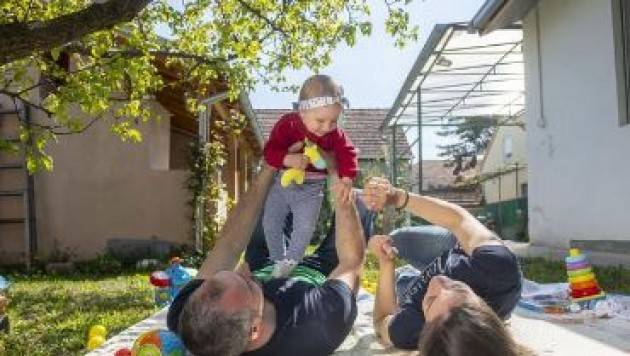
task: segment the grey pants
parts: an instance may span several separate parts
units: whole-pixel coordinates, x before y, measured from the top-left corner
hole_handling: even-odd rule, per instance
[[[288,259],[301,261],[307,246],[311,240],[317,224],[322,203],[325,180],[307,180],[301,185],[293,184],[285,188],[280,185],[280,176],[277,174],[269,191],[266,199],[262,224],[269,253],[269,258],[273,261]],[[287,246],[284,236],[283,228],[287,217],[291,212],[293,216],[293,229]]]

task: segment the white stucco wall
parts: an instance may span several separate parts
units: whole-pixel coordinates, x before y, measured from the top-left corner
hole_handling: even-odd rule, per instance
[[[611,0],[540,0],[538,11],[532,11],[524,20],[524,48],[526,67],[527,108],[526,117],[528,132],[527,146],[529,173],[529,216],[530,240],[535,244],[559,247],[567,247],[572,239],[609,240],[630,240],[630,125],[620,126]],[[537,15],[541,32],[537,35]]]
[[[109,122],[99,121],[81,135],[61,136],[58,143],[50,145],[49,151],[54,159],[54,170],[50,172],[40,172],[35,176],[36,206],[39,252],[44,257],[54,252],[69,252],[73,258],[81,259],[90,258],[104,251],[108,240],[113,238],[134,239],[155,239],[182,244],[191,244],[191,211],[187,203],[190,195],[185,186],[187,170],[168,170],[170,123],[169,113],[158,103],[152,103],[152,111],[161,121],[153,120],[139,128],[143,135],[143,142],[139,144],[121,142],[109,129]]]
[[[486,203],[493,203],[501,201],[511,200],[522,196],[522,184],[528,183],[526,154],[526,132],[523,128],[515,126],[504,126],[498,128],[495,133],[482,164],[481,171],[481,175],[491,174],[512,169],[518,164],[521,169],[504,174],[499,177],[492,178],[487,180],[482,183],[483,193]],[[512,156],[506,159],[505,143],[506,139],[511,140],[511,150]]]

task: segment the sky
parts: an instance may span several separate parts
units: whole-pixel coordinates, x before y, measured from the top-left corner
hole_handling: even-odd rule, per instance
[[[371,4],[373,29],[371,36],[359,38],[355,47],[341,46],[333,53],[333,63],[320,72],[330,75],[344,87],[344,91],[350,102],[350,108],[389,108],[393,103],[405,79],[435,24],[454,22],[468,22],[485,1],[481,0],[414,0],[407,7],[410,14],[410,22],[420,28],[420,37],[418,42],[410,43],[403,49],[395,48],[393,39],[384,32],[384,23],[387,13],[383,0],[371,0]],[[296,93],[278,93],[261,84],[249,95],[254,109],[271,108],[290,108],[292,102],[296,101]],[[423,136],[423,160],[438,159],[436,145],[448,143],[444,138],[437,136],[434,129],[425,128]],[[300,85],[304,79],[312,73],[307,70],[287,72],[287,85]],[[411,130],[408,139],[411,143],[416,139],[415,130]],[[418,152],[415,147],[412,152]]]

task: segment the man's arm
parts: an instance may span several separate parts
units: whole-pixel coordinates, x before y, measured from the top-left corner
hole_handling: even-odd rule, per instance
[[[477,246],[498,243],[495,235],[462,207],[440,199],[405,192],[404,190],[392,187],[386,179],[380,178],[372,178],[363,191],[367,206],[379,209],[386,205],[392,205],[396,207],[400,207],[405,204],[406,194],[410,195],[405,209],[412,214],[420,217],[435,225],[441,226],[449,230],[454,234],[466,253],[470,255]]]
[[[346,200],[338,198],[337,194],[341,188],[341,184],[334,173],[333,182],[333,191],[335,194],[335,224],[336,248],[339,261],[338,266],[330,274],[329,279],[335,279],[343,282],[356,292],[359,286],[359,279],[365,255],[365,239],[363,235],[363,231],[357,211],[355,206],[354,199]]]
[[[262,169],[255,178],[253,183],[241,198],[231,212],[220,233],[214,248],[207,256],[198,273],[197,278],[205,279],[213,276],[216,272],[224,270],[233,270],[236,266],[240,256],[246,247],[251,237],[256,225],[266,197],[268,189],[273,179],[275,170],[268,165],[264,164]]]

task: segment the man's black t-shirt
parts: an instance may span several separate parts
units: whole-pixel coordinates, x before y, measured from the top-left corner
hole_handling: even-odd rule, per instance
[[[264,296],[276,306],[276,330],[267,344],[260,349],[243,354],[249,356],[275,355],[280,356],[286,355],[315,356],[332,354],[343,341],[350,331],[357,314],[355,296],[345,283],[335,280],[328,280],[320,288],[302,281],[288,279],[275,279],[263,284]]]
[[[521,290],[521,272],[516,258],[504,245],[488,245],[477,247],[470,257],[458,246],[446,252],[431,263],[409,286],[403,293],[399,310],[394,316],[389,326],[389,337],[395,347],[402,349],[417,349],[420,335],[425,322],[421,303],[425,295],[430,279],[437,275],[444,275],[452,279],[466,283],[478,295],[502,318],[506,318],[514,308],[520,296]]]
[[[275,356],[293,355],[306,356],[322,356],[331,354],[343,341],[350,331],[357,314],[356,297],[349,287],[343,282],[336,280],[327,280],[319,285],[302,278],[291,278],[269,279],[262,283],[265,298],[273,303],[276,309],[276,329],[269,342],[259,349],[242,354],[249,356],[260,356],[264,355]],[[170,307],[167,319],[167,323],[170,330],[176,331],[180,313],[189,296],[202,284],[204,280],[193,280],[180,292]]]

